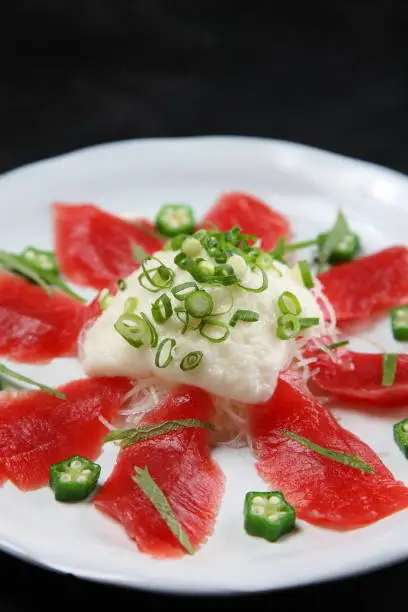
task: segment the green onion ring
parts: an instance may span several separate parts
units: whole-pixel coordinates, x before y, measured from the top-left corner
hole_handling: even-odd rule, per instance
[[[153,286],[154,288],[145,284],[144,283],[144,279],[149,277],[145,274],[144,272],[138,276],[138,280],[140,285],[145,289],[153,293],[157,293],[163,289],[163,287],[159,287]],[[154,269],[150,271],[155,271],[159,268],[154,268],[156,269]]]
[[[213,309],[213,301],[211,295],[205,290],[201,289],[189,293],[185,300],[185,307],[189,315],[195,318],[201,319],[210,315]]]
[[[299,318],[300,326],[301,324],[301,329],[305,329],[319,324],[320,320],[318,317],[307,317],[305,318]]]
[[[228,326],[224,323],[212,318],[206,318],[200,323],[199,327],[199,331],[201,335],[212,343],[220,343],[224,341],[228,338],[230,332],[229,331]],[[219,337],[214,337],[205,332],[205,326],[210,326],[217,327],[221,328],[225,330],[223,336]]]
[[[123,313],[117,320],[114,325],[115,330],[121,335],[124,340],[134,348],[138,348],[143,345],[148,329],[146,322],[141,316],[130,313]]]
[[[174,272],[168,267],[163,264],[160,259],[154,256],[149,256],[143,260],[142,265],[143,272],[145,276],[148,280],[152,286],[162,289],[169,287],[172,283],[174,279]],[[158,262],[159,266],[152,268],[147,268],[147,262],[152,261]],[[155,278],[158,274],[163,282],[158,283]],[[153,276],[151,275],[152,271],[153,272],[157,273]]]
[[[186,282],[181,284],[177,285],[171,289],[171,291],[174,297],[180,301],[184,301],[189,294],[199,289],[195,282]],[[191,289],[191,290],[184,293],[185,289]]]
[[[124,306],[124,312],[127,313],[134,313],[137,307],[138,303],[138,299],[135,297],[130,297],[126,299]]]
[[[314,287],[314,280],[308,262],[304,260],[298,262],[298,265],[299,269],[302,279],[303,283],[306,288],[311,289]]]
[[[276,334],[279,339],[284,340],[288,340],[293,338],[297,336],[301,328],[300,320],[294,315],[290,314],[285,314],[287,315],[280,316],[277,321],[277,325]]]
[[[151,311],[153,318],[157,324],[162,324],[166,322],[171,316],[173,312],[172,304],[169,298],[166,294],[163,294],[152,304]]]
[[[278,306],[282,313],[283,314],[288,314],[299,315],[301,312],[301,305],[297,297],[291,292],[285,290],[278,299]]]
[[[188,313],[184,307],[176,307],[174,311],[176,316],[178,319],[183,325],[182,334],[185,334],[189,326],[189,318],[190,318]]]
[[[145,323],[150,333],[151,347],[156,347],[158,342],[158,334],[155,328],[146,314],[142,312],[141,316]]]
[[[257,265],[254,265],[254,268],[258,268],[261,272],[262,276],[262,285],[258,288],[253,288],[245,286],[238,282],[238,286],[242,289],[249,292],[258,293],[265,291],[268,287],[268,277],[265,271]]]
[[[172,351],[176,345],[176,341],[172,338],[164,338],[160,343],[157,349],[155,357],[155,363],[156,367],[161,368],[166,368],[171,362],[173,360]],[[168,351],[167,356],[162,362],[161,359],[162,353],[169,343],[169,348],[166,350]]]
[[[231,318],[229,324],[231,327],[235,327],[238,321],[246,322],[250,323],[259,321],[259,313],[249,310],[237,310]]]
[[[197,368],[200,364],[202,360],[203,356],[203,351],[194,351],[185,355],[182,360],[180,364],[181,370],[185,371],[189,371]]]

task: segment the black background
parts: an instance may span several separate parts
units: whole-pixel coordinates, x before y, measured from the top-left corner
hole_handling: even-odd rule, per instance
[[[212,134],[240,134],[281,138],[318,146],[408,172],[408,19],[403,1],[371,2],[324,0],[313,3],[209,0],[171,1],[159,0],[27,0],[0,4],[0,171],[84,146],[123,138]],[[110,605],[157,609],[175,604],[179,607],[215,605],[215,601],[167,598],[92,584],[32,567],[1,554],[0,612],[23,611],[40,606],[44,611],[65,604],[80,611],[90,596],[97,607]],[[339,604],[350,609],[382,609],[404,597],[408,563],[351,580],[249,598],[223,600],[223,607],[282,606],[314,606],[320,609]]]

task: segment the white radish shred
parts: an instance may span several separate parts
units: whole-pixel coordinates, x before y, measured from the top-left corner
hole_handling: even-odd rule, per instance
[[[314,278],[315,285],[311,292],[316,299],[322,311],[325,316],[325,325],[326,329],[323,333],[331,337],[335,338],[337,334],[337,321],[336,314],[334,308],[329,300],[324,293],[322,285],[320,281],[315,277]],[[328,318],[326,321],[326,314]]]
[[[110,431],[113,431],[117,429],[115,426],[114,426],[101,415],[99,415],[98,418],[101,423]]]

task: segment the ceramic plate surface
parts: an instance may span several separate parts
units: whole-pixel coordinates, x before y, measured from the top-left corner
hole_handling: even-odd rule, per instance
[[[214,137],[170,140],[128,141],[95,147],[31,165],[4,175],[0,180],[0,205],[3,209],[0,248],[16,251],[29,244],[47,248],[52,246],[50,203],[54,201],[93,202],[114,213],[133,212],[138,215],[152,217],[164,202],[187,202],[194,205],[198,216],[204,213],[220,192],[233,189],[247,191],[264,199],[291,219],[298,239],[310,238],[332,225],[337,210],[341,207],[362,239],[366,253],[406,241],[408,233],[408,179],[397,173],[369,164],[291,143],[249,138]],[[195,556],[175,561],[157,561],[140,554],[118,525],[101,514],[91,505],[64,506],[55,502],[51,491],[46,488],[25,495],[8,482],[0,492],[0,547],[27,560],[93,580],[169,592],[190,593],[216,593],[249,592],[293,586],[350,575],[385,565],[408,556],[408,512],[399,513],[369,527],[349,532],[330,531],[299,522],[299,533],[274,544],[247,536],[243,529],[242,507],[245,491],[266,488],[257,475],[249,451],[217,448],[215,455],[226,475],[226,492],[213,537]],[[392,440],[392,424],[406,413],[402,410],[385,411],[377,415],[338,408],[334,411],[343,425],[361,437],[376,450],[398,479],[408,482],[408,464]],[[73,360],[63,359],[46,366],[20,366],[20,371],[45,383],[56,385],[82,376],[81,366]],[[367,352],[378,350],[372,341],[391,351],[404,351],[407,347],[393,343],[388,321],[384,320],[364,334],[357,346]],[[105,479],[114,462],[114,450],[108,449],[101,458]]]

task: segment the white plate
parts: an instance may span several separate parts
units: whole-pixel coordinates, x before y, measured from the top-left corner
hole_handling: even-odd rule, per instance
[[[113,212],[133,211],[139,215],[153,216],[163,202],[184,201],[194,204],[198,215],[203,214],[221,191],[235,189],[251,191],[291,217],[298,238],[309,238],[332,224],[337,209],[341,206],[362,238],[367,252],[405,241],[408,231],[408,180],[403,176],[385,169],[295,144],[260,139],[214,137],[176,140],[129,141],[92,148],[23,168],[5,175],[0,180],[0,202],[3,209],[0,248],[15,250],[30,244],[46,247],[52,246],[50,202],[57,200],[76,202],[92,201]],[[266,487],[257,476],[248,451],[224,449],[214,453],[227,477],[226,492],[213,537],[195,556],[176,561],[156,561],[140,554],[118,525],[101,514],[91,505],[66,506],[56,503],[47,488],[25,495],[8,483],[0,493],[0,546],[5,550],[33,562],[89,579],[163,591],[198,593],[248,592],[293,586],[353,574],[390,563],[408,556],[408,512],[397,514],[367,528],[343,533],[322,529],[300,522],[299,533],[274,544],[246,536],[243,529],[242,512],[244,492]],[[343,424],[373,446],[397,477],[408,482],[408,464],[393,442],[391,426],[405,411],[383,411],[383,417],[339,409],[337,413]],[[58,360],[46,367],[26,366],[20,370],[53,385],[81,376],[81,368],[72,360]],[[393,342],[387,320],[371,331],[371,337],[390,350],[405,350]],[[113,455],[105,452],[102,460],[105,478],[113,462]],[[372,345],[364,344],[362,348],[373,351]]]

